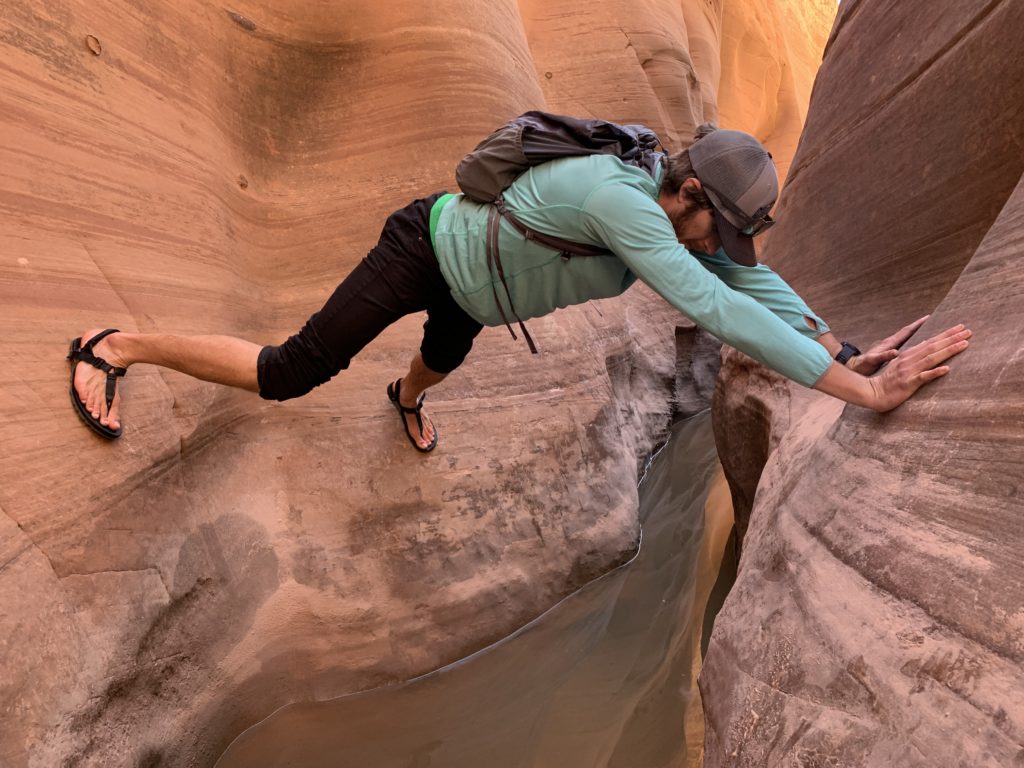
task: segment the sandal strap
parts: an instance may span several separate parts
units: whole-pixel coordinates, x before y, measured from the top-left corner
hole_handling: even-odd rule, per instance
[[[91,352],[94,346],[101,340],[114,333],[118,333],[119,329],[107,329],[95,335],[86,343],[82,345],[81,349],[86,352]]]
[[[401,395],[400,392],[401,378],[392,385],[395,396],[395,404],[402,414],[412,414],[416,416],[417,428],[422,437],[424,426],[422,416],[423,403],[426,397],[426,392],[421,393],[418,399],[415,407],[407,407],[401,404],[400,399]]]
[[[106,402],[108,414],[116,393],[117,374],[113,372],[108,372],[106,379],[106,388],[105,390]]]
[[[399,404],[400,411],[404,414],[411,414],[415,415],[418,431],[422,437],[424,426],[422,415],[423,398],[421,397],[416,407],[412,408],[408,408]]]
[[[402,413],[409,414],[418,414],[422,411],[423,405],[424,396],[421,396],[417,403],[416,407],[407,407],[398,402],[398,406]]]
[[[115,376],[122,377],[126,375],[127,369],[123,367],[115,367],[102,358],[91,354],[95,344],[107,336],[120,331],[116,329],[107,329],[95,335],[85,344],[70,352],[67,358],[89,364],[107,373],[108,377]],[[108,380],[108,389],[110,385]]]
[[[109,375],[122,377],[126,375],[128,369],[121,367],[115,367],[102,358],[100,358],[83,349],[71,354],[71,358],[88,364],[103,371]]]
[[[415,407],[407,407],[401,404],[400,399],[401,395],[400,391],[401,379],[398,379],[392,386],[395,396],[395,403],[402,413],[409,414],[419,414],[422,409],[427,392],[423,392],[418,399]]]

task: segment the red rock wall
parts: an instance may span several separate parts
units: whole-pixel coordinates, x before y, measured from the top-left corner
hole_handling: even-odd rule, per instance
[[[782,179],[786,176],[803,128],[812,86],[819,67],[828,32],[836,15],[837,4],[831,0],[807,0],[797,3],[752,2],[724,3],[723,8],[720,76],[718,92],[718,107],[721,124],[747,131],[759,137],[772,153]]]
[[[953,362],[952,372],[891,414],[881,416],[750,374],[749,362],[730,354],[718,410],[721,455],[741,466],[732,477],[752,499],[747,432],[759,433],[759,443],[777,446],[760,478],[736,586],[719,616],[702,676],[707,722],[706,758],[708,766],[815,765],[870,766],[1010,766],[1024,760],[1024,565],[1024,507],[1019,490],[1024,471],[1024,391],[1019,334],[1024,316],[1024,180],[1024,58],[1018,46],[1024,6],[1011,2],[916,4],[890,2],[843,3],[812,97],[807,123],[764,256],[786,273],[843,338],[868,342],[927,312],[933,315],[917,338],[962,321],[976,332],[970,349]],[[761,414],[759,424],[743,413],[754,403]]]
[[[577,3],[502,0],[287,2],[244,1],[226,8],[205,3],[7,0],[0,12],[0,297],[6,323],[0,346],[6,364],[0,380],[0,643],[1,765],[207,765],[237,732],[289,701],[337,695],[423,673],[498,638],[632,552],[637,540],[635,462],[657,438],[673,405],[677,314],[642,289],[619,301],[580,307],[531,324],[545,354],[536,360],[499,330],[485,331],[468,365],[430,395],[442,445],[429,459],[411,451],[383,394],[418,345],[420,317],[402,321],[373,344],[339,380],[301,400],[280,406],[149,366],[135,366],[124,383],[126,434],[115,446],[100,442],[78,423],[68,401],[65,355],[69,339],[98,324],[140,331],[236,334],[260,342],[279,342],[316,309],[374,242],[385,214],[413,198],[451,184],[454,164],[483,134],[507,118],[532,107],[652,124],[676,147],[716,111],[721,2]]]

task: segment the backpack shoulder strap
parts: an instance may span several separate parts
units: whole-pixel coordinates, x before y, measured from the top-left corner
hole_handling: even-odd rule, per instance
[[[488,214],[486,249],[488,268],[492,273],[496,270],[505,291],[510,311],[517,322],[532,353],[537,354],[538,350],[524,323],[514,308],[510,291],[500,258],[499,245],[499,215],[496,208],[492,207]],[[516,335],[505,312],[493,281],[491,285],[495,302],[501,317],[513,339],[517,339]]]
[[[494,204],[499,214],[527,239],[560,252],[566,258],[573,256],[599,256],[612,255],[611,251],[603,247],[566,240],[539,232],[530,228],[524,224],[508,209],[503,196],[499,196]]]

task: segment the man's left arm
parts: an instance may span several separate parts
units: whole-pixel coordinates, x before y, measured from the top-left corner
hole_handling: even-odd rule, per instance
[[[720,249],[715,255],[698,252],[692,252],[701,264],[733,289],[748,295],[803,335],[818,341],[834,356],[840,349],[840,343],[835,340],[827,323],[812,311],[803,299],[776,273],[764,263],[753,267],[742,266],[730,260]]]
[[[750,268],[734,263],[721,251],[714,255],[699,253],[693,254],[705,267],[733,289],[744,293],[757,301],[799,332],[817,341],[835,358],[842,348],[842,344],[835,336],[826,322],[809,308],[806,302],[773,270],[763,263]],[[860,353],[849,358],[845,367],[863,375],[872,375],[883,365],[898,356],[898,350],[927,319],[927,315],[900,329],[890,336],[876,342]]]

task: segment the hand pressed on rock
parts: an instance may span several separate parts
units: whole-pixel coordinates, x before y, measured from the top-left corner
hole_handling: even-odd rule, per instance
[[[887,337],[874,343],[862,354],[852,357],[847,363],[847,367],[856,372],[869,377],[874,374],[885,364],[897,358],[900,354],[898,350],[922,325],[929,318],[928,314],[904,327]]]
[[[924,384],[945,375],[950,369],[948,365],[940,365],[967,348],[972,332],[961,325],[957,325],[898,354],[883,371],[870,379],[875,396],[872,406],[874,410],[881,412],[892,410],[904,402]],[[894,338],[907,329],[903,329],[885,341]]]

